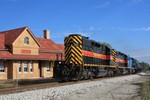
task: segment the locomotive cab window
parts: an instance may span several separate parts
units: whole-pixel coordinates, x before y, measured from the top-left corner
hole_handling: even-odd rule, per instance
[[[67,47],[71,46],[71,44],[69,43],[64,45]]]
[[[72,46],[80,46],[80,44],[78,43],[69,43],[64,45],[67,47]]]
[[[79,46],[81,44],[77,43],[73,43],[73,46]]]
[[[88,47],[83,45],[83,50],[88,50]]]

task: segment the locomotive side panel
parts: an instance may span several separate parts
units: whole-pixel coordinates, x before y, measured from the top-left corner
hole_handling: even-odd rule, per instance
[[[116,64],[118,67],[127,68],[128,66],[127,59],[127,55],[124,54],[120,52],[117,52],[116,57]]]
[[[110,50],[109,48],[105,46],[100,43],[98,43],[95,41],[91,40],[87,38],[83,38],[83,48],[82,53],[84,64],[84,66],[94,67],[95,66],[99,67],[101,66],[105,66],[110,64]]]

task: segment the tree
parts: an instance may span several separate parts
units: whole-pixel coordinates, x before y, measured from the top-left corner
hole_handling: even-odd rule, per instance
[[[149,64],[145,62],[141,62],[140,65],[142,66],[142,70],[149,70],[150,69],[150,65]]]

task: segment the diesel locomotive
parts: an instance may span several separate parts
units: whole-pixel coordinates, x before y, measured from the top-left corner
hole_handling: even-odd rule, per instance
[[[138,72],[142,70],[142,68],[140,64],[139,65],[139,61],[132,57],[128,56],[128,65],[130,69],[130,73],[134,73],[133,74]]]
[[[95,77],[99,77],[110,76],[125,74],[129,74],[131,70],[130,69],[132,68],[133,73],[136,67],[131,67],[131,58],[130,60],[130,64],[128,64],[129,62],[129,57],[125,54],[110,48],[107,46],[101,43],[91,39],[88,38],[90,37],[86,37],[79,34],[72,34],[64,38],[65,54],[65,61],[59,62],[58,61],[55,65],[54,72],[54,77],[63,80],[74,80],[87,79],[91,79]]]

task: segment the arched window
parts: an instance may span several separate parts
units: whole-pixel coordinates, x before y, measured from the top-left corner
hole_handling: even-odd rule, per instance
[[[30,38],[26,37],[24,39],[24,44],[29,45],[29,39]]]

